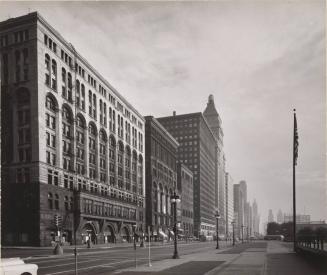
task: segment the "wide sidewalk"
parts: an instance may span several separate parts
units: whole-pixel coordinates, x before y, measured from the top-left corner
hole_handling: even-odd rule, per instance
[[[149,275],[153,274],[160,275],[170,274],[205,275],[297,275],[326,275],[326,271],[319,270],[314,266],[306,261],[298,255],[292,252],[292,245],[274,241],[268,242],[258,242],[239,244],[232,248],[225,248],[218,251],[212,248],[204,252],[181,256],[180,259],[169,259],[153,262],[150,264],[144,264],[136,267],[128,268],[121,270],[115,271],[114,274],[127,275],[141,275],[139,274]]]

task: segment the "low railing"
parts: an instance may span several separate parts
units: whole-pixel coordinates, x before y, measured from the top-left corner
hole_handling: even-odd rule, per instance
[[[298,236],[297,241],[297,245],[303,247],[305,247],[318,250],[326,251],[327,249],[327,238],[323,236]]]

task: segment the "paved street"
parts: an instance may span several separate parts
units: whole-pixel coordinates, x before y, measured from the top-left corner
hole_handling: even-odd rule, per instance
[[[292,244],[275,241],[257,241],[249,243],[239,244],[235,247],[227,246],[225,242],[221,242],[221,249],[216,251],[214,242],[179,244],[179,249],[180,259],[175,260],[171,259],[173,252],[173,247],[170,243],[162,246],[153,246],[151,249],[151,260],[152,266],[148,267],[148,248],[137,248],[136,254],[137,262],[137,268],[135,268],[135,258],[134,250],[130,246],[110,248],[93,248],[89,250],[83,249],[79,249],[78,266],[78,274],[115,274],[126,275],[155,274],[159,275],[170,274],[213,275],[217,274],[222,275],[305,275],[322,275],[327,273],[319,269],[313,264],[308,262],[301,257],[292,252]],[[28,263],[36,263],[39,267],[38,274],[64,274],[62,275],[74,274],[74,257],[70,249],[66,249],[66,254],[63,256],[47,256],[31,257],[24,260]],[[48,250],[43,249],[44,253]]]

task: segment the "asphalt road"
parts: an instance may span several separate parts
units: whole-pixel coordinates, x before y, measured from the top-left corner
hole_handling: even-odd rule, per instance
[[[180,257],[179,261],[171,258],[175,247],[171,244],[151,246],[151,259],[152,267],[148,267],[148,247],[144,248],[137,247],[136,251],[131,246],[107,248],[105,247],[95,247],[88,249],[80,246],[78,258],[78,274],[107,275],[113,274],[128,275],[202,275],[208,272],[212,275],[321,275],[327,274],[324,263],[320,265],[297,254],[292,251],[292,244],[275,241],[256,241],[227,247],[225,242],[220,242],[221,250],[215,250],[216,242],[197,242],[177,245]],[[45,249],[6,249],[7,254],[22,253],[35,255],[24,259],[26,263],[33,263],[38,265],[38,275],[49,274],[54,274],[64,275],[75,274],[75,264],[73,252],[71,248],[65,248],[65,255],[57,256],[51,255],[53,250]],[[41,252],[45,254],[34,257]],[[137,268],[135,268],[135,255],[136,261]]]
[[[136,256],[136,264],[138,265],[143,264],[148,262],[148,247],[144,248],[137,247],[136,251],[131,247],[118,247],[111,249],[102,248],[89,250],[84,249],[79,251],[78,260],[78,274],[109,274],[115,270],[135,266],[135,254]],[[74,255],[70,253],[60,257],[42,257],[25,259],[25,263],[33,263],[38,265],[38,275],[47,274],[64,274],[62,275],[74,274],[75,266]],[[215,242],[206,242],[202,243],[196,242],[197,243],[179,244],[178,249],[179,254],[182,255],[203,252],[215,248]],[[163,246],[155,246],[151,247],[151,260],[156,261],[171,258],[173,254],[174,249],[173,245],[165,245]],[[225,242],[222,242],[221,247],[227,246]]]

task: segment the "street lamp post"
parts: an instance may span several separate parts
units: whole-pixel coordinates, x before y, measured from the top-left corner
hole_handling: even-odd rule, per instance
[[[177,203],[180,202],[180,197],[177,195],[176,194],[175,190],[174,193],[171,197],[171,202],[174,208],[174,236],[175,234],[174,243],[174,253],[172,258],[175,259],[179,259],[179,257],[177,249]]]
[[[232,237],[233,239],[233,243],[232,243],[234,247],[235,245],[235,220],[234,220],[231,222],[232,226],[232,233],[233,233]]]
[[[215,215],[216,221],[216,243],[217,241],[216,245],[216,249],[219,249],[219,235],[218,237],[219,233],[219,226],[218,222],[220,217],[220,215],[218,211],[217,210]]]

